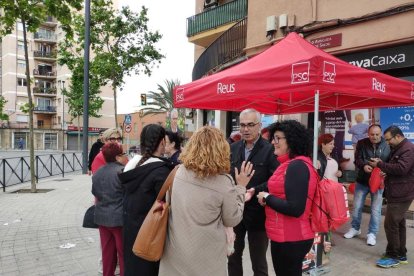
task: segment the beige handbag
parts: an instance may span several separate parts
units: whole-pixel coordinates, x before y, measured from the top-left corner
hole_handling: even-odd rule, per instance
[[[167,226],[169,213],[169,209],[171,201],[171,188],[178,166],[176,166],[170,173],[164,183],[158,195],[156,200],[147,215],[138,233],[132,249],[134,254],[148,261],[158,261],[162,258],[167,231]],[[168,190],[170,190],[169,196],[165,203],[163,200]]]

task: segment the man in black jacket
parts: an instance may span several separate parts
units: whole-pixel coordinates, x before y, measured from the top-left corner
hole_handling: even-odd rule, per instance
[[[231,172],[234,178],[234,168],[238,168],[239,172],[243,161],[250,161],[254,166],[255,173],[251,180],[246,188],[252,193],[257,186],[265,187],[268,180],[279,164],[274,153],[273,146],[267,141],[260,136],[261,122],[261,117],[260,113],[253,109],[245,109],[240,114],[240,132],[243,140],[231,144]],[[265,229],[265,213],[263,207],[259,204],[257,200],[250,200],[245,203],[243,218],[242,222],[234,228],[236,237],[234,254],[229,257],[228,264],[228,268],[229,276],[236,276],[243,275],[242,258],[243,252],[245,245],[245,236],[247,231],[248,236],[249,248],[252,267],[255,276],[262,275],[268,275],[266,256],[268,245],[268,240]]]
[[[384,161],[387,161],[390,153],[390,149],[385,140],[381,135],[381,126],[377,124],[373,124],[368,129],[368,137],[358,141],[355,152],[355,165],[358,170],[354,195],[353,205],[354,209],[352,216],[351,228],[348,232],[344,234],[344,238],[350,239],[362,233],[360,228],[362,216],[362,209],[367,195],[370,194],[371,198],[371,215],[368,229],[367,240],[367,245],[372,246],[376,245],[376,236],[379,230],[381,219],[381,212],[383,197],[383,188],[379,189],[376,193],[370,193],[369,180],[373,168],[370,164],[371,158],[378,158]]]
[[[100,130],[99,132],[99,136],[97,140],[92,146],[89,154],[88,167],[88,172],[90,176],[91,174],[91,169],[92,163],[97,154],[99,153],[104,144],[103,141],[103,134],[104,130]]]

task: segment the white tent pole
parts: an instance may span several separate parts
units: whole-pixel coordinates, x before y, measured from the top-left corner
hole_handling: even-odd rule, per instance
[[[317,159],[318,149],[317,145],[318,135],[318,131],[319,111],[319,90],[317,90],[315,91],[314,110],[314,130],[313,149],[313,164],[316,169],[317,167]]]

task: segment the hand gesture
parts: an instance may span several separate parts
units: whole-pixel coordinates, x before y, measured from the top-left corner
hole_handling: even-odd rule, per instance
[[[251,188],[247,190],[245,196],[245,202],[250,201],[253,196],[254,196],[255,192],[255,188]]]
[[[266,205],[265,198],[263,198],[269,194],[270,193],[264,192],[260,192],[257,196],[259,204],[262,206],[265,206]]]
[[[243,161],[240,170],[240,174],[239,171],[236,167],[235,170],[235,175],[236,183],[239,185],[246,187],[250,180],[254,174],[255,170],[253,170],[253,164],[250,162]]]
[[[371,173],[373,169],[374,168],[369,165],[365,165],[363,168],[366,173]]]
[[[374,168],[378,166],[376,165],[382,160],[379,158],[371,158],[370,162],[369,160],[368,163],[369,165]]]

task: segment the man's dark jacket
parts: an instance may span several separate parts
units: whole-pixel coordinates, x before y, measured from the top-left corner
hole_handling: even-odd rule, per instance
[[[91,170],[91,166],[95,157],[99,153],[101,148],[103,147],[104,143],[103,144],[99,138],[92,146],[89,154],[88,167],[89,170]]]
[[[355,152],[355,165],[358,170],[357,178],[356,181],[360,184],[364,185],[368,185],[371,173],[366,173],[364,170],[364,166],[367,165],[371,158],[379,158],[383,161],[387,161],[389,157],[390,153],[390,149],[384,138],[381,138],[380,143],[373,145],[368,137],[358,141]]]
[[[268,142],[260,137],[254,146],[247,160],[253,163],[253,168],[255,172],[246,189],[253,188],[262,184],[265,186],[268,180],[279,164],[274,153],[274,147]],[[243,218],[242,222],[245,226],[247,230],[265,230],[265,214],[264,209],[258,202],[256,197],[245,203]],[[242,163],[245,159],[245,151],[244,140],[239,141],[231,144],[231,173],[234,179],[234,168],[237,167],[239,171]]]
[[[385,182],[385,189],[384,194],[388,202],[392,203],[409,201],[414,199],[414,145],[406,139],[405,139],[392,149],[389,160],[388,162],[379,162],[377,166],[384,172],[386,173]]]

